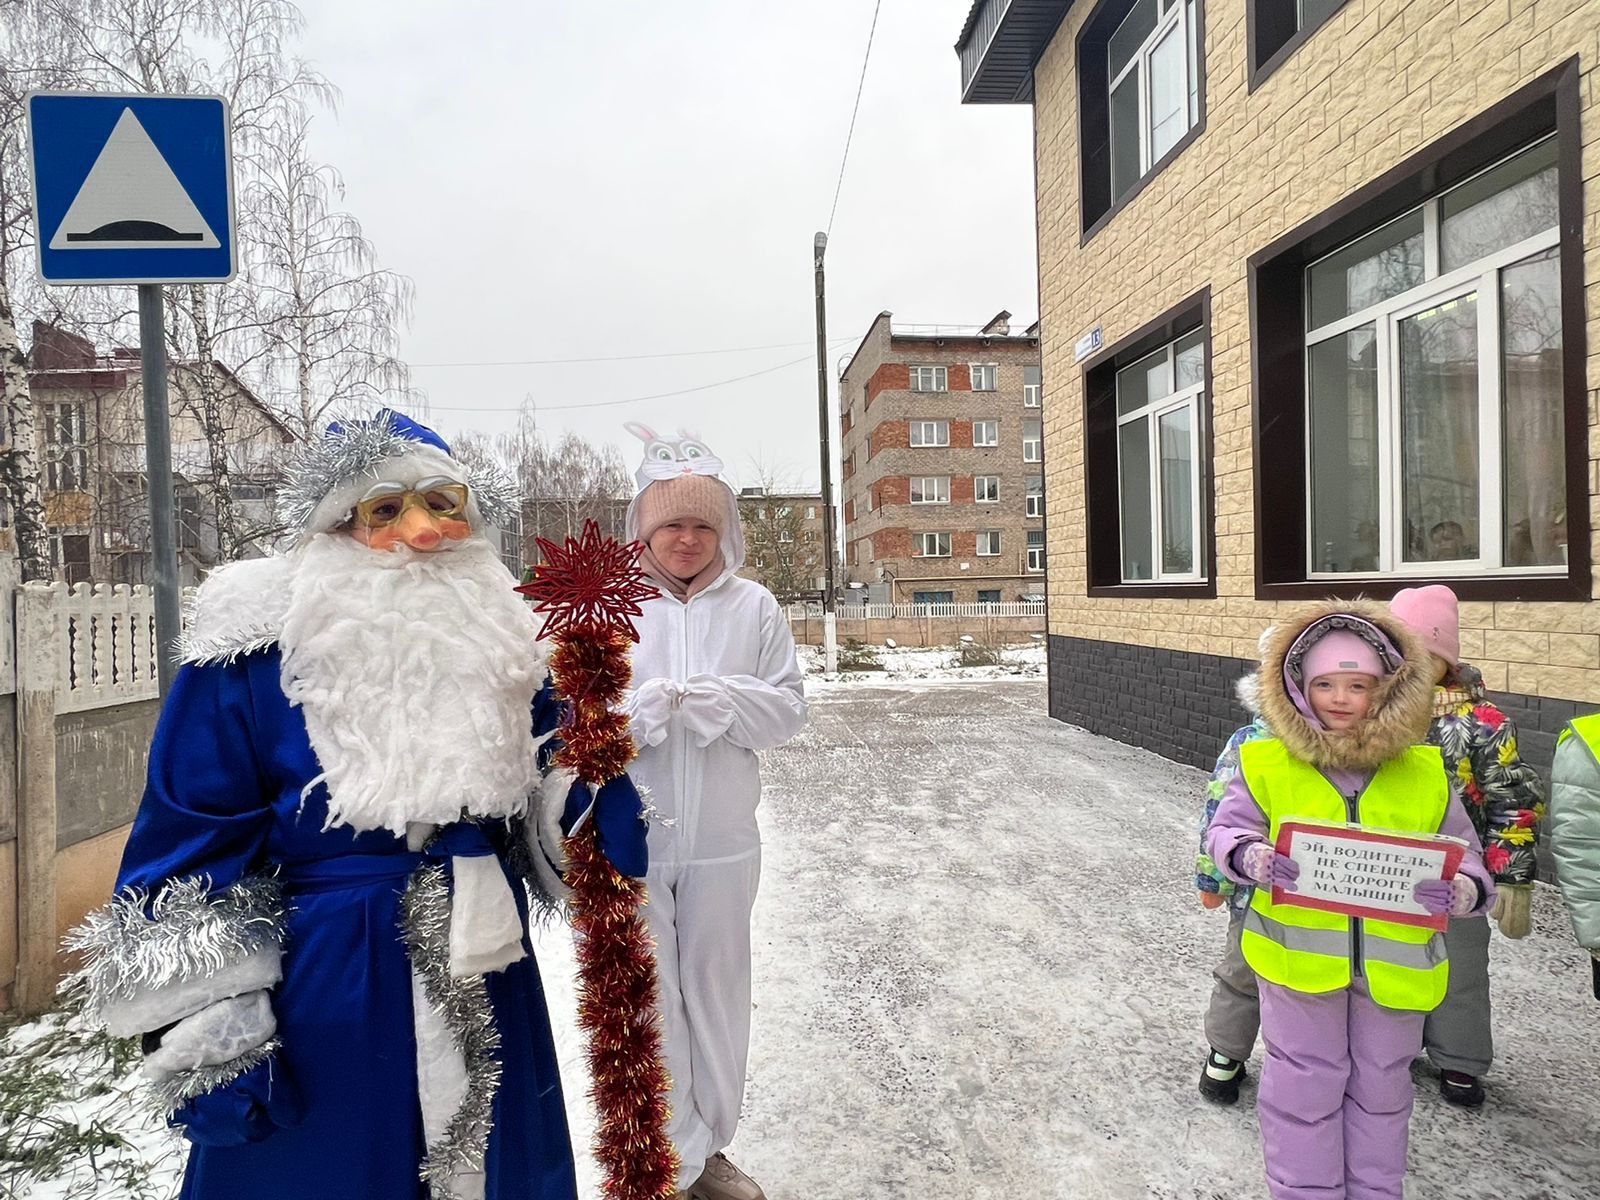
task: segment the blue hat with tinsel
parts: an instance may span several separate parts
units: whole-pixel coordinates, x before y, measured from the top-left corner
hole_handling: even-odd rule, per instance
[[[504,526],[516,511],[517,491],[508,473],[494,463],[467,464],[455,458],[447,441],[434,430],[396,410],[384,408],[369,419],[330,422],[323,435],[305,444],[290,464],[287,481],[279,494],[280,513],[286,526],[299,531],[298,540],[338,528],[350,519],[357,503],[379,482],[412,486],[425,479],[443,478],[466,484],[471,495],[466,516],[477,533],[487,524]]]

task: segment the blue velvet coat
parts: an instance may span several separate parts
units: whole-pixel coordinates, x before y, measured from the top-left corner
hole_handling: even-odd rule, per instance
[[[428,1195],[417,1173],[426,1153],[417,1085],[410,965],[401,937],[400,900],[410,874],[425,859],[388,832],[323,831],[328,794],[320,784],[301,804],[301,789],[320,772],[300,710],[287,703],[279,683],[280,655],[275,647],[225,663],[181,668],[164,708],[150,753],[148,785],[127,846],[117,885],[157,890],[169,880],[203,874],[219,890],[247,876],[278,871],[287,910],[282,982],[271,994],[282,1048],[227,1092],[203,1095],[177,1114],[194,1144],[181,1193],[186,1200],[404,1200]],[[487,1148],[487,1200],[574,1200],[573,1158],[543,988],[530,950],[528,957],[485,979],[500,1038],[501,1075]],[[509,836],[502,823],[451,826],[452,851],[496,852],[504,865]],[[547,687],[534,705],[534,726],[552,727],[560,715]],[[244,1116],[248,1095],[266,1099],[266,1111]],[[525,896],[519,880],[512,889],[526,921]]]

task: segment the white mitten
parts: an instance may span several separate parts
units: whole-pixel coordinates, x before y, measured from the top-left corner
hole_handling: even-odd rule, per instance
[[[180,1021],[162,1035],[159,1045],[145,1056],[143,1068],[147,1078],[156,1083],[187,1070],[226,1063],[267,1042],[276,1033],[276,1022],[267,990],[258,990],[218,1001]]]

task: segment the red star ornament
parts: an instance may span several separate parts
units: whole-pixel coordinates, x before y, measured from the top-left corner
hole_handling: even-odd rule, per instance
[[[563,546],[542,538],[535,539],[545,559],[535,569],[533,581],[515,589],[536,601],[535,611],[546,614],[538,639],[583,631],[614,630],[625,633],[632,642],[640,638],[631,618],[642,615],[641,602],[660,595],[638,564],[645,546],[638,540],[624,545],[610,537],[602,538],[596,521],[587,520],[580,539],[566,538]]]

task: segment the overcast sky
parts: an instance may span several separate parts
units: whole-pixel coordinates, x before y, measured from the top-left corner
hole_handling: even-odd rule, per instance
[[[757,464],[813,488],[818,474],[811,238],[827,225],[874,6],[872,0],[809,0],[804,4],[753,4],[746,0],[522,0],[382,0],[301,0],[308,19],[302,53],[342,90],[339,113],[319,119],[313,150],[344,173],[346,207],[361,220],[383,264],[415,280],[416,309],[402,346],[442,431],[508,429],[525,395],[534,398],[542,428],[616,442],[631,470],[640,445],[621,430],[624,420],[699,431],[745,483]],[[960,105],[956,41],[970,0],[883,0],[827,258],[830,375],[881,309],[905,323],[980,324],[1004,307],[1025,325],[1037,315],[1030,108]],[[488,367],[449,364],[720,350],[772,346],[747,352],[566,365]],[[754,378],[677,397],[573,409],[702,385],[767,370]]]

